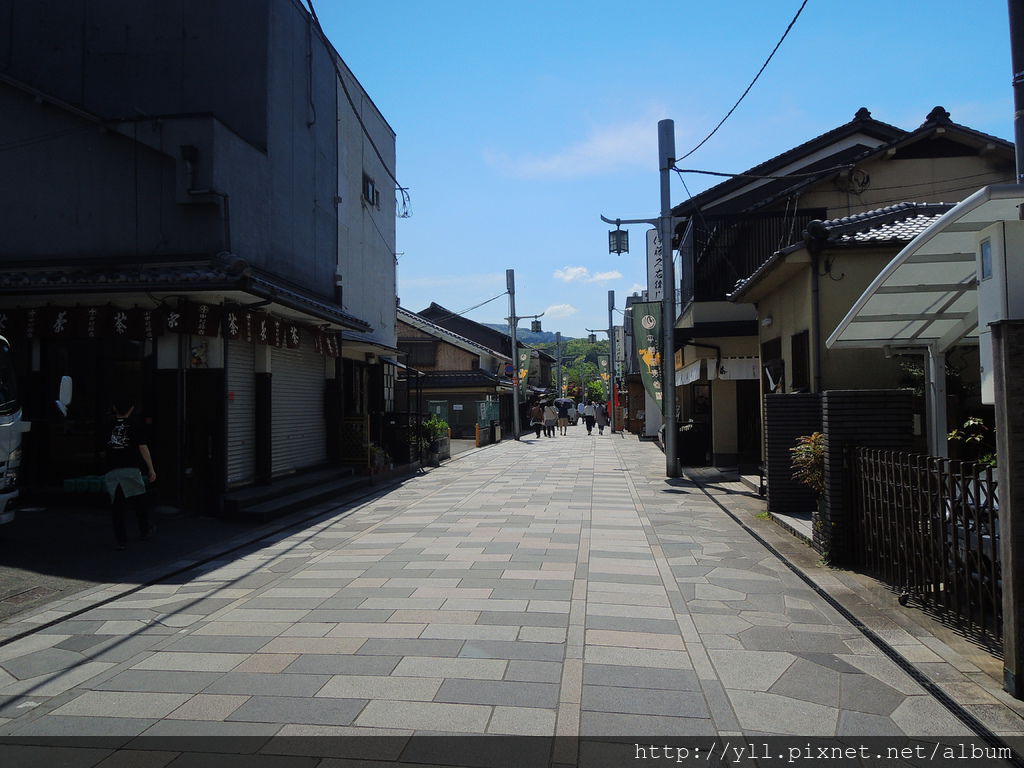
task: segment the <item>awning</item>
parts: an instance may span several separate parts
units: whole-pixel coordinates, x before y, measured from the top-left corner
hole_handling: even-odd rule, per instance
[[[675,371],[675,386],[681,386],[688,385],[699,379],[701,374],[703,359],[699,359],[679,370]]]
[[[857,347],[932,347],[941,352],[966,338],[975,338],[978,332],[976,278],[977,232],[998,222],[1019,219],[1019,207],[1024,203],[1024,184],[1007,184],[983,187],[935,221],[905,247],[875,278],[826,341],[828,348]]]
[[[724,357],[719,360],[717,370],[709,370],[708,378],[718,378],[724,380],[759,380],[760,373],[759,357],[749,356],[747,357]]]

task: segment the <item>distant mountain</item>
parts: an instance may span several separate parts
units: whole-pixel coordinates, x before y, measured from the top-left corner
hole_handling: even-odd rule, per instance
[[[556,340],[555,333],[546,331],[534,332],[524,328],[517,329],[517,340],[527,344],[554,344]],[[507,334],[509,330],[508,324],[486,323],[481,324]],[[565,342],[573,338],[563,335],[561,340]]]

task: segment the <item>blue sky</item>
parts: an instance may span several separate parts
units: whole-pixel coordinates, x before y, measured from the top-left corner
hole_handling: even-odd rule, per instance
[[[765,60],[799,7],[799,0],[638,1],[629,3],[594,0],[501,3],[478,0],[390,0],[386,3],[320,0],[315,5],[325,31],[397,133],[397,177],[410,189],[412,217],[397,220],[398,292],[403,306],[416,312],[434,301],[459,312],[505,291],[505,269],[515,268],[518,315],[544,312],[543,329],[575,337],[607,324],[607,290],[616,291],[616,306],[646,282],[642,227],[631,229],[631,254],[607,254],[607,227],[598,217],[645,218],[658,214],[657,120],[673,118],[679,156],[703,138],[727,112]],[[934,105],[946,106],[954,121],[1012,140],[1012,97],[1006,0],[811,0],[754,88],[719,132],[685,163],[686,167],[737,173],[850,120],[862,105],[878,119],[906,129],[917,128]],[[482,322],[502,322],[509,312],[505,296],[466,315]],[[685,182],[693,194],[716,183],[711,177],[688,175]],[[674,177],[672,203],[686,200],[684,186]]]

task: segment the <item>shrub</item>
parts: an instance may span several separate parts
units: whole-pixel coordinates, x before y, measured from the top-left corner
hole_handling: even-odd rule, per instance
[[[423,422],[423,428],[426,439],[431,441],[440,439],[448,436],[449,425],[446,420],[441,419],[434,413],[427,421]]]
[[[794,471],[792,477],[811,488],[819,496],[823,496],[825,492],[825,439],[823,433],[815,432],[810,435],[799,436],[796,445],[789,449],[791,454],[791,466]]]

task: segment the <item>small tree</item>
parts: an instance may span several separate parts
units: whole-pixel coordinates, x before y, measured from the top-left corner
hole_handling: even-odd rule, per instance
[[[791,454],[791,466],[794,471],[792,477],[815,491],[816,495],[820,498],[825,495],[825,439],[823,434],[819,432],[797,437],[797,444],[789,450]]]

